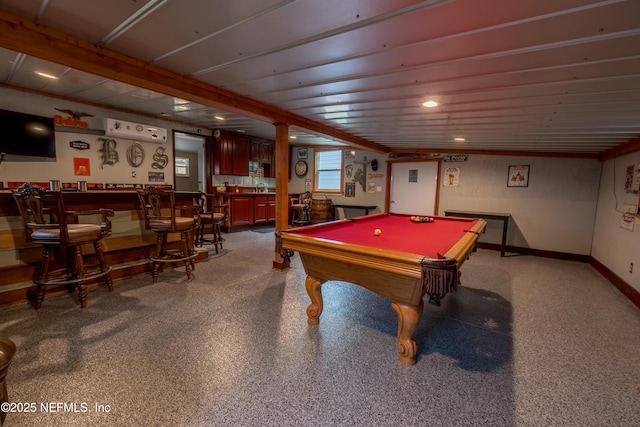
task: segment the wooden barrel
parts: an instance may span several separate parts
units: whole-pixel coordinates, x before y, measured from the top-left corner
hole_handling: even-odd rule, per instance
[[[331,199],[312,199],[311,208],[311,223],[314,224],[330,221],[333,219],[332,204]]]

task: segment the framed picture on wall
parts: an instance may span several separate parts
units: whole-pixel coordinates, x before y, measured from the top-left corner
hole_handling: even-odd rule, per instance
[[[355,190],[356,192],[355,182],[346,182],[345,185],[345,197],[355,197]]]
[[[298,148],[297,153],[298,160],[299,159],[307,159],[308,155],[308,149],[306,148]]]
[[[509,167],[507,187],[528,187],[529,177],[529,173],[530,165],[513,165]]]

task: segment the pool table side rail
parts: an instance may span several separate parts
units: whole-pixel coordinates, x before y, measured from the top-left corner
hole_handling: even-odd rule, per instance
[[[424,256],[422,255],[390,250],[384,250],[363,245],[347,243],[326,239],[289,233],[285,231],[280,233],[283,248],[289,250],[321,257],[332,260],[344,261],[381,271],[389,271],[419,277],[422,263]]]
[[[479,218],[476,223],[469,229],[463,237],[444,254],[444,258],[455,258],[458,262],[458,266],[461,266],[463,262],[467,259],[470,253],[475,249],[478,237],[485,231],[487,222]]]
[[[433,259],[417,254],[374,248],[368,246],[353,244],[281,231],[277,233],[277,239],[281,239],[281,247],[286,250],[298,252],[307,275],[323,282],[333,280],[354,283],[402,304],[418,305],[424,295],[429,292],[429,288],[423,286],[425,272],[440,264],[444,268],[453,264],[455,271],[461,266],[474,248],[478,236],[484,229],[486,222],[478,221],[445,255],[445,259]]]

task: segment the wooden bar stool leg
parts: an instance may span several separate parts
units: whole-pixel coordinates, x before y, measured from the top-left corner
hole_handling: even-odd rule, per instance
[[[181,232],[181,236],[183,251],[185,257],[192,254],[190,247],[189,240],[189,232],[187,231],[185,232]],[[188,279],[192,279],[192,260],[186,260],[185,263],[186,274]]]
[[[161,263],[157,261],[163,253],[164,249],[164,242],[166,238],[166,233],[157,233],[155,252],[154,256],[152,259],[152,264],[151,268],[152,272],[152,282],[156,283],[158,279]]]
[[[196,238],[196,244],[198,247],[202,247],[204,243],[204,227],[205,229],[204,223],[200,222],[198,228],[196,232],[197,237]]]
[[[94,242],[94,249],[97,256],[99,263],[101,273],[105,273],[105,283],[109,291],[112,292],[113,290],[113,282],[109,271],[110,267],[106,263],[101,243],[102,242],[98,241]]]
[[[188,231],[186,232],[187,240],[189,248],[189,255],[193,255],[196,254],[196,236],[199,232],[198,229],[194,229],[196,230]],[[195,258],[191,258],[187,261],[190,263],[192,271],[196,269],[196,267]]]
[[[36,293],[35,300],[33,303],[35,309],[41,308],[45,295],[44,286],[45,285],[41,284],[49,281],[49,271],[53,248],[46,246],[43,248],[43,252],[40,271],[36,279]]]
[[[72,275],[73,279],[80,278],[84,275],[84,267],[82,251],[80,244],[73,247],[73,271]],[[81,308],[86,308],[87,302],[87,293],[86,286],[84,280],[80,280],[76,285],[77,290]]]
[[[221,248],[222,246],[220,228],[220,226],[218,222],[214,222],[212,226],[212,242],[214,245],[216,253],[217,255],[219,252],[219,247]]]

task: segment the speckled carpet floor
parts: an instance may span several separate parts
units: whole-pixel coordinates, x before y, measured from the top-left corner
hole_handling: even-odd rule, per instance
[[[48,297],[38,312],[25,303],[0,308],[0,332],[15,341],[18,349],[7,376],[8,392],[15,411],[7,415],[5,426],[586,426],[640,426],[640,310],[587,264],[524,256],[500,257],[498,252],[479,250],[462,268],[463,287],[437,307],[427,304],[415,337],[419,347],[418,363],[410,368],[399,364],[395,340],[397,320],[388,300],[344,282],[329,282],[323,286],[325,307],[319,326],[307,326],[305,309],[308,304],[300,258],[294,256],[290,271],[273,271],[274,234],[250,232],[226,234],[225,249],[197,265],[194,278],[188,282],[182,270],[164,271],[155,285],[148,275],[116,282],[112,294],[103,287],[90,289],[87,309],[80,309],[74,294]]]

